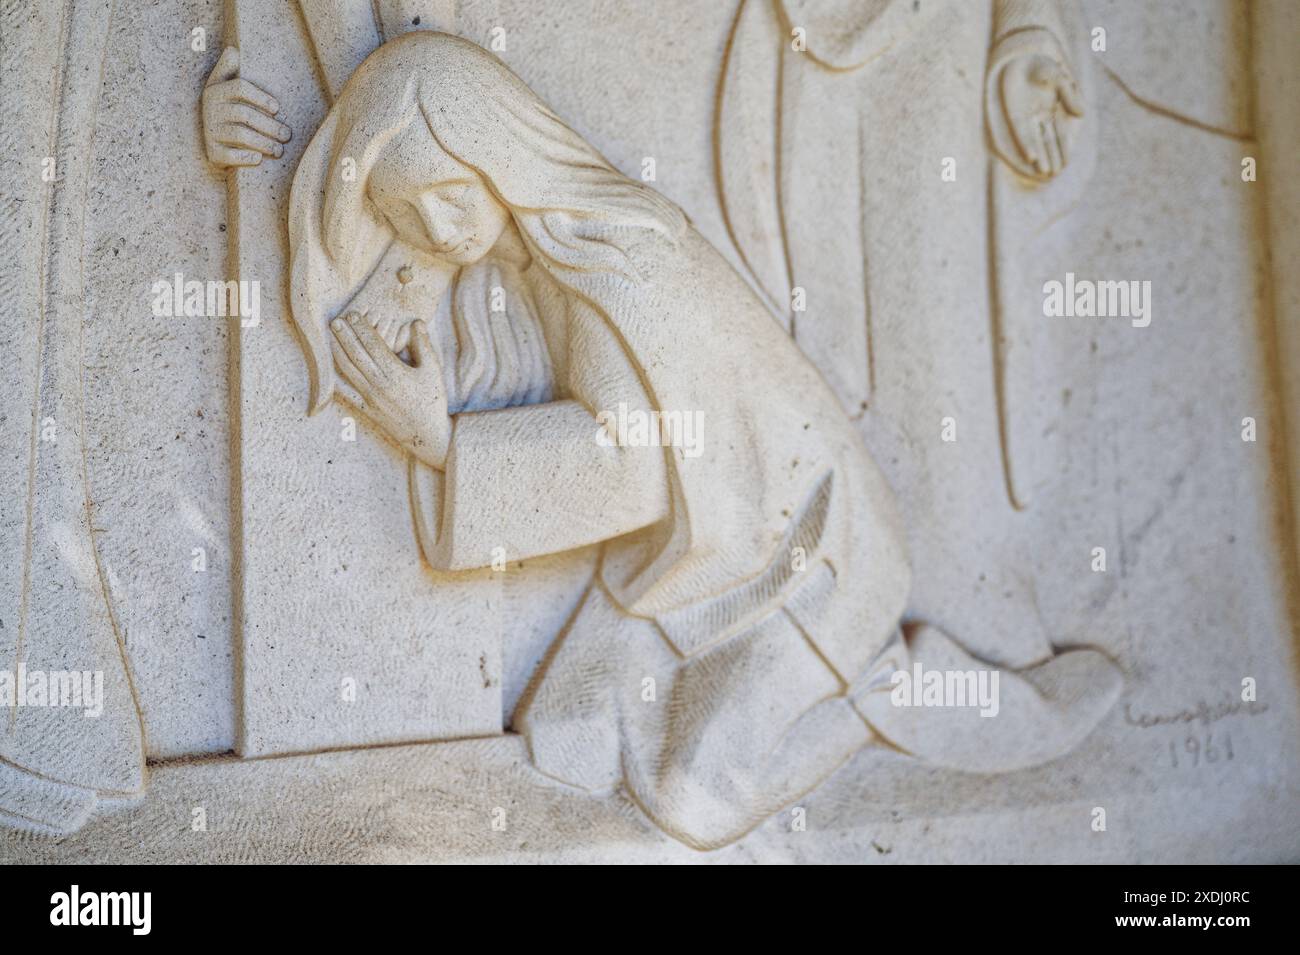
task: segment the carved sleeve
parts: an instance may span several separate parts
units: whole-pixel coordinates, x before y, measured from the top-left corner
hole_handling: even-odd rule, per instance
[[[1060,0],[994,0],[994,45],[1010,35],[1021,31],[1042,30],[1049,34],[1057,41],[1063,41],[1063,20]]]
[[[507,561],[554,553],[617,537],[661,520],[669,512],[665,450],[655,445],[618,446],[618,421],[647,420],[651,405],[634,366],[602,318],[583,308],[574,310],[568,334],[568,380],[562,385],[565,400],[457,415],[446,465],[442,502],[436,515],[422,503],[414,481],[418,522],[438,521],[436,526],[421,522],[421,543],[427,560],[438,569],[461,570],[490,565],[502,548]]]
[[[1059,0],[995,0],[993,40],[988,62],[988,76],[991,82],[1005,63],[1016,56],[1024,54],[1040,54],[1056,60],[1067,67],[1071,65],[1066,50],[1066,40],[1064,20]]]

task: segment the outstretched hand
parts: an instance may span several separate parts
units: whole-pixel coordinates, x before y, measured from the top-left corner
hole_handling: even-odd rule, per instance
[[[339,373],[355,390],[363,401],[360,411],[393,440],[433,468],[443,469],[448,451],[452,428],[441,364],[423,321],[416,321],[411,325],[409,349],[413,364],[407,364],[388,346],[381,335],[364,316],[354,312],[331,321],[333,357]]]
[[[1066,115],[1078,118],[1083,115],[1082,97],[1077,84],[1067,67],[1051,56],[1027,53],[1012,60],[1001,73],[1001,98],[1006,120],[1024,161],[1044,179],[1055,177],[1063,170],[1069,160],[1071,134],[1065,122]]]

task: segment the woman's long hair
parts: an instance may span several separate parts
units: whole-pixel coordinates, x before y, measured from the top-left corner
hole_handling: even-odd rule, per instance
[[[635,282],[638,273],[626,250],[633,240],[649,231],[675,242],[687,223],[678,207],[650,188],[623,175],[549,109],[515,74],[482,47],[446,34],[424,31],[398,37],[372,53],[351,77],[303,155],[292,184],[289,220],[292,314],[307,353],[311,384],[310,412],[323,408],[333,396],[334,374],[327,325],[365,281],[393,239],[392,229],[367,198],[368,178],[389,145],[414,122],[423,122],[439,148],[476,172],[510,213],[534,259],[564,284],[565,273],[610,273]],[[515,364],[485,356],[487,303],[466,301],[491,285],[483,276],[510,270],[489,258],[461,270],[452,299],[461,346],[457,377],[467,378],[459,405],[474,404],[473,391],[491,381],[491,367]]]

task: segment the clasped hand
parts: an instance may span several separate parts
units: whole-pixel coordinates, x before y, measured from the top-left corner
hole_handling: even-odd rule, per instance
[[[375,426],[422,461],[437,469],[444,467],[452,432],[441,363],[423,321],[412,323],[409,347],[412,364],[408,364],[387,345],[378,331],[360,314],[353,312],[331,321],[333,358],[339,373],[355,390],[362,402],[360,410]]]

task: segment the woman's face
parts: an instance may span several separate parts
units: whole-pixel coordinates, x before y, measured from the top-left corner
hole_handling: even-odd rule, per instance
[[[508,210],[498,201],[479,175],[446,153],[419,120],[409,125],[388,147],[369,176],[368,197],[406,243],[453,264],[463,266],[479,261],[493,248],[511,219]]]

